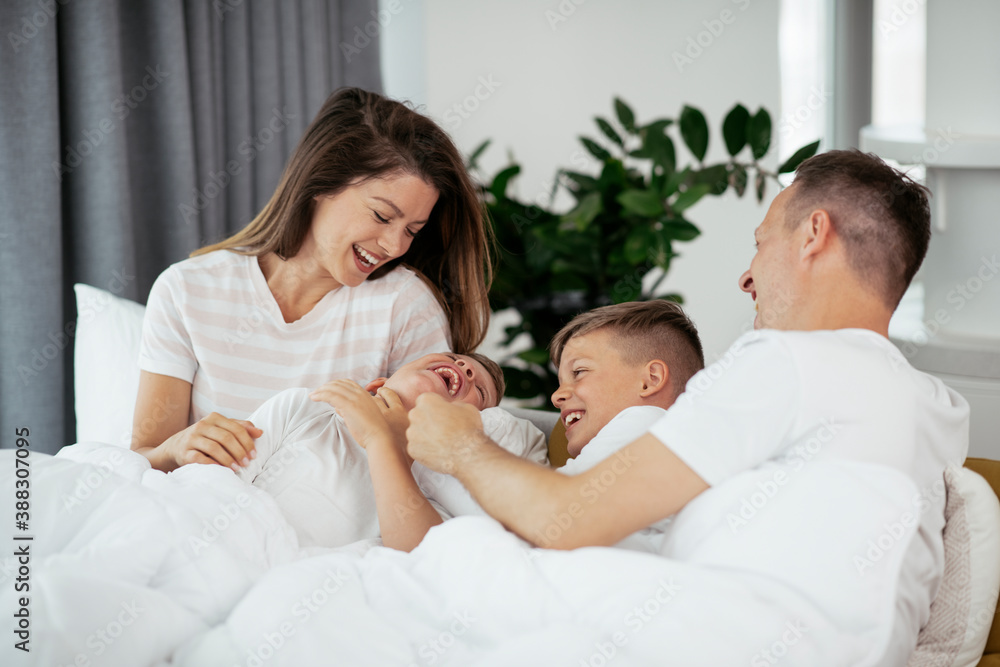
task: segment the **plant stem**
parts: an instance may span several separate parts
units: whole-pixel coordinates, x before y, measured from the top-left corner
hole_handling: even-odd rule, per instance
[[[648,297],[650,298],[654,297],[657,289],[662,282],[666,277],[666,271],[661,270],[661,274],[656,280],[648,292]]]

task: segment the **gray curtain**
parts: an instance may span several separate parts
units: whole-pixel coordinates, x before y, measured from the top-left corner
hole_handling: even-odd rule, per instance
[[[345,84],[381,91],[376,0],[96,0],[84,3],[61,0],[6,0],[0,7],[0,316],[0,447],[14,447],[15,429],[30,427],[32,450],[51,452],[75,440],[72,381],[72,325],[76,316],[72,284],[83,282],[144,303],[153,281],[166,266],[244,226],[266,202],[295,143],[330,91]]]

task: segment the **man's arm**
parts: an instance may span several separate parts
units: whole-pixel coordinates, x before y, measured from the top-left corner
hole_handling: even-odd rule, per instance
[[[456,476],[485,510],[519,536],[542,547],[563,549],[614,544],[629,535],[677,512],[709,486],[666,446],[650,434],[643,435],[610,458],[578,476],[567,476],[515,457],[498,446],[483,433],[479,413],[470,406],[451,405],[436,395],[419,396],[415,409],[410,412],[410,426],[406,433],[410,455],[429,468]]]

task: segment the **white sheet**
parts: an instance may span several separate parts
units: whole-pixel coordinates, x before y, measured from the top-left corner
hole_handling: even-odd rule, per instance
[[[915,530],[907,526],[871,565],[859,572],[857,560],[908,508],[915,486],[898,472],[872,464],[811,463],[769,500],[746,526],[735,532],[720,513],[756,491],[773,470],[748,473],[703,495],[674,524],[674,553],[685,560],[608,548],[558,552],[533,549],[486,517],[458,518],[434,529],[412,555],[377,547],[364,554],[337,552],[305,558],[275,504],[219,466],[191,466],[171,475],[149,470],[128,451],[87,446],[70,452],[91,464],[41,456],[32,457],[32,653],[27,657],[3,645],[3,664],[63,665],[84,658],[96,665],[415,665],[603,664],[614,656],[620,664],[763,665],[776,656],[782,665],[878,665],[891,627],[899,563]],[[0,452],[0,495],[13,497],[12,454]],[[14,609],[12,585],[0,587],[0,609]],[[716,514],[717,522],[695,521],[700,511]],[[9,613],[5,637],[13,637]],[[5,503],[5,526],[13,523]]]

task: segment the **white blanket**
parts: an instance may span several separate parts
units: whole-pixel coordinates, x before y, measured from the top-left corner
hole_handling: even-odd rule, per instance
[[[92,463],[32,455],[31,654],[12,650],[14,621],[5,611],[3,665],[260,665],[602,665],[614,658],[622,664],[732,665],[881,665],[893,619],[899,565],[915,530],[898,522],[917,489],[899,472],[872,465],[812,462],[760,503],[761,484],[773,478],[774,470],[751,471],[705,493],[677,517],[668,546],[685,560],[608,548],[558,552],[533,549],[486,517],[462,517],[436,527],[411,555],[378,547],[361,554],[345,551],[305,557],[272,500],[218,466],[190,466],[169,475],[149,470],[140,456],[114,447],[76,446],[72,456]],[[4,558],[0,609],[16,608],[11,579],[17,565]],[[0,495],[13,498],[13,455],[0,452]],[[745,501],[759,507],[737,528],[727,517]],[[14,525],[10,502],[3,504],[5,526]]]

